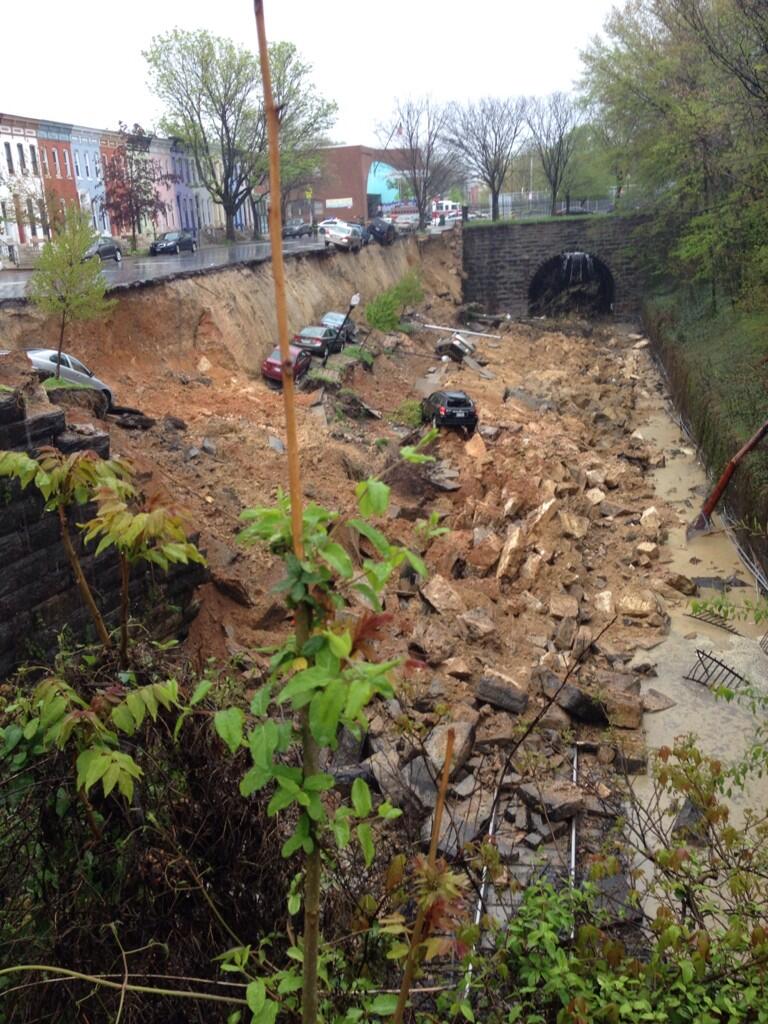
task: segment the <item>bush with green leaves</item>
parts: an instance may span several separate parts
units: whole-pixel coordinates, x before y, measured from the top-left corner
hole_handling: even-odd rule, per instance
[[[396,285],[380,294],[366,306],[365,314],[367,322],[371,327],[386,333],[398,329],[403,315],[408,308],[421,302],[424,296],[422,285],[417,270],[412,270],[402,278]]]

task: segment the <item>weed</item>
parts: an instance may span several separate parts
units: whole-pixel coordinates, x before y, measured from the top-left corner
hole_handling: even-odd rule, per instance
[[[416,427],[422,422],[421,409],[421,404],[418,400],[412,399],[406,399],[394,410],[390,417],[392,422],[412,427]]]

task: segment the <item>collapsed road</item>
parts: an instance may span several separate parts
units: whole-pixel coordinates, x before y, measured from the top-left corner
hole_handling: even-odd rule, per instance
[[[737,591],[751,594],[751,580],[723,533],[685,540],[685,527],[699,508],[706,483],[689,443],[672,417],[647,343],[634,325],[614,323],[500,323],[497,338],[473,336],[473,361],[442,361],[434,351],[438,335],[420,324],[453,324],[461,296],[451,267],[426,253],[423,269],[430,294],[412,318],[411,333],[369,334],[365,348],[375,357],[371,368],[343,352],[298,395],[302,475],[306,497],[351,513],[354,482],[397,461],[398,446],[412,431],[420,397],[438,389],[466,391],[479,411],[479,430],[469,439],[454,431],[441,432],[428,467],[401,466],[391,474],[392,506],[380,526],[394,540],[414,545],[413,523],[435,512],[445,533],[421,547],[431,575],[425,583],[404,576],[392,583],[385,605],[394,618],[380,654],[408,657],[420,665],[403,680],[398,698],[378,707],[365,745],[345,747],[333,766],[340,778],[364,774],[407,811],[416,836],[428,837],[447,728],[456,732],[456,754],[439,847],[448,857],[492,831],[507,878],[523,885],[540,872],[569,873],[574,819],[579,818],[576,875],[600,843],[615,795],[612,773],[643,777],[650,749],[686,730],[699,733],[711,752],[735,757],[748,741],[751,723],[740,707],[718,705],[705,685],[685,678],[703,645],[744,675],[763,676],[768,661],[752,635],[737,636],[707,622],[688,618],[691,597],[717,595],[726,579],[746,584]],[[287,612],[272,593],[281,565],[264,550],[237,548],[238,517],[243,507],[268,502],[286,478],[282,400],[249,375],[210,327],[211,343],[182,352],[149,346],[127,366],[114,362],[122,402],[142,408],[151,426],[135,433],[112,426],[112,451],[134,459],[149,490],[167,491],[184,504],[212,564],[212,581],[201,589],[201,610],[190,635],[191,654],[246,659],[256,674],[264,664],[253,651],[290,627]],[[485,893],[487,908],[508,913],[511,899],[498,882]],[[87,428],[90,413],[82,407],[69,410],[74,423]]]

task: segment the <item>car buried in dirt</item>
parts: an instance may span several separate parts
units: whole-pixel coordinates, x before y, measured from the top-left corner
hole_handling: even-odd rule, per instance
[[[422,422],[431,423],[434,428],[455,427],[464,429],[468,434],[473,434],[478,422],[478,415],[473,401],[465,392],[444,390],[432,393],[426,398],[422,400],[421,407]]]
[[[291,344],[325,360],[330,353],[342,351],[345,341],[345,337],[339,334],[338,326],[313,325],[305,327],[299,332],[294,335]]]
[[[342,313],[330,311],[324,315],[320,322],[322,326],[340,331],[340,336],[343,343],[346,344],[352,343],[357,334],[357,326],[351,318]]]
[[[261,368],[262,375],[265,379],[268,385],[274,388],[282,385],[283,375],[282,358],[280,348],[276,347],[263,362]],[[289,348],[294,380],[298,382],[306,375],[311,366],[311,356],[309,352],[293,345]]]

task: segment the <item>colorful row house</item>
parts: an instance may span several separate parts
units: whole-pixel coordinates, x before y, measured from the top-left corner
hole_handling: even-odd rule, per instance
[[[104,177],[107,162],[114,158],[122,141],[119,133],[70,124],[26,118],[0,113],[0,243],[34,247],[49,237],[52,225],[69,203],[75,203],[90,214],[95,234],[110,234],[112,229],[106,203]],[[157,187],[164,209],[155,223],[142,225],[147,234],[180,229],[212,237],[222,232],[226,221],[221,206],[215,202],[200,180],[194,159],[179,140],[151,137],[147,157],[156,163],[160,177]],[[238,227],[249,232],[252,224],[251,211],[243,207],[238,217]]]

